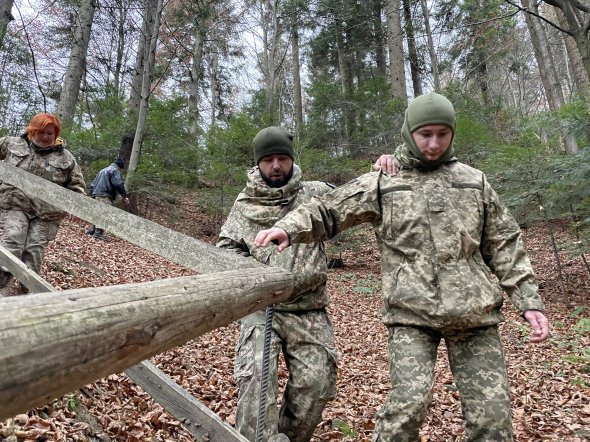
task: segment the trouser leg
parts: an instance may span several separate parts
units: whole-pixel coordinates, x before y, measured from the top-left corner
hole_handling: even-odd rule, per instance
[[[276,323],[283,341],[283,350],[288,371],[289,377],[285,390],[280,412],[279,425],[279,432],[285,434],[291,442],[310,442],[317,425],[322,421],[322,414],[327,402],[335,398],[336,394],[337,359],[332,326],[325,311],[313,311],[299,314],[285,313],[276,313]]]
[[[22,254],[22,261],[32,270],[39,274],[47,245],[50,241],[54,240],[59,229],[59,223],[55,221],[48,221],[33,217],[30,221],[29,228]]]
[[[94,231],[91,235],[96,238],[101,239],[105,239],[106,237],[104,232],[104,228],[99,228],[96,226],[92,226],[94,227]],[[110,197],[104,196],[95,196],[96,201],[107,205],[112,206],[113,203]]]
[[[501,442],[512,441],[512,427],[510,398],[508,380],[502,344],[496,325],[492,326],[470,330],[451,336],[445,336],[449,355],[449,359],[455,382],[460,393],[463,412],[466,423],[466,440],[474,442]]]
[[[257,312],[242,319],[239,341],[236,350],[236,356],[234,370],[234,377],[239,389],[236,416],[236,429],[251,442],[255,440],[257,423],[262,370],[262,358],[264,342],[264,313]],[[277,434],[278,412],[277,399],[279,387],[278,382],[278,357],[280,349],[279,339],[273,330],[270,350],[268,384],[266,399],[265,425],[263,433],[263,440],[269,440],[272,436]]]
[[[19,259],[22,259],[22,253],[24,248],[27,235],[29,228],[29,218],[24,212],[15,210],[7,210],[5,213],[4,228],[0,242],[5,248]],[[1,268],[0,273],[0,288],[7,287],[5,295],[12,292],[11,285],[14,280],[13,275],[5,268]]]
[[[29,228],[29,217],[24,212],[16,210],[7,210],[4,224],[4,228],[0,242],[7,249],[20,260],[21,258]]]
[[[376,414],[375,431],[373,437],[373,442],[414,442],[419,440],[419,431],[431,401],[437,350],[441,337],[440,333],[423,328],[400,326],[389,327],[388,347],[390,358],[389,364],[390,374],[393,389],[386,403]]]

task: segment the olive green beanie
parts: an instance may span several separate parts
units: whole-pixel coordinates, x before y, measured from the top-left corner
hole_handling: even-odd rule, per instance
[[[253,140],[253,144],[255,157],[255,162],[257,165],[263,157],[275,154],[282,154],[287,155],[292,159],[294,158],[293,137],[287,130],[281,127],[271,126],[259,131]]]
[[[426,160],[414,142],[412,135],[413,132],[421,127],[432,124],[440,124],[445,125],[451,128],[453,132],[453,139],[455,133],[456,115],[453,104],[444,96],[436,93],[429,93],[416,97],[408,106],[405,113],[405,117],[401,133],[405,146],[409,151],[409,155],[418,161],[421,166],[427,168],[434,168],[452,158],[454,154],[453,141],[452,139],[447,151],[436,160],[432,161]]]

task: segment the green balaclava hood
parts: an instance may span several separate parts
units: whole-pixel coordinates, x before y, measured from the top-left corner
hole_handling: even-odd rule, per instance
[[[253,140],[253,143],[256,166],[263,157],[275,154],[282,154],[287,155],[292,159],[294,159],[293,136],[284,128],[274,126],[270,126],[259,131]]]
[[[416,160],[415,165],[422,168],[430,170],[436,169],[439,165],[443,164],[453,157],[454,153],[453,143],[455,128],[456,114],[452,103],[445,96],[435,93],[428,93],[415,98],[408,106],[406,110],[404,122],[401,133],[403,139],[407,150],[404,154],[412,159]],[[442,124],[451,128],[453,132],[453,137],[447,150],[437,160],[427,160],[422,154],[416,145],[412,136],[413,131],[430,124]]]

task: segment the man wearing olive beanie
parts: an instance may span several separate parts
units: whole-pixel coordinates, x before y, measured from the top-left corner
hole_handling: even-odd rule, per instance
[[[327,315],[328,293],[326,286],[327,267],[323,244],[319,242],[293,247],[288,254],[254,246],[254,237],[259,230],[270,227],[289,212],[315,196],[324,194],[333,188],[324,182],[314,181],[303,181],[301,169],[294,162],[293,136],[284,128],[273,126],[260,130],[253,139],[255,166],[248,174],[248,182],[237,198],[221,230],[217,245],[269,265],[283,268],[294,275],[293,297],[287,302],[275,305],[272,325],[266,410],[264,420],[263,441],[280,441],[283,434],[292,442],[309,442],[322,417],[322,412],[327,402],[335,397],[336,387],[337,358],[332,327]],[[239,389],[236,419],[236,429],[250,441],[255,441],[261,379],[265,316],[263,310],[241,319],[240,337],[236,349],[234,376]],[[278,358],[281,350],[290,372],[280,410],[277,405],[278,385]]]
[[[331,237],[346,229],[365,222],[372,223],[381,253],[382,294],[385,308],[381,319],[388,330],[389,371],[393,389],[387,401],[376,415],[372,442],[407,442],[420,440],[419,432],[433,396],[432,391],[435,380],[435,366],[440,345],[444,340],[456,388],[460,395],[465,424],[465,441],[512,442],[511,402],[507,371],[498,325],[504,320],[502,308],[504,293],[531,327],[530,343],[540,343],[548,338],[548,323],[535,276],[525,250],[519,226],[502,203],[482,172],[458,161],[454,155],[455,109],[447,97],[432,93],[415,98],[407,109],[401,135],[404,142],[394,153],[399,169],[396,175],[370,172],[316,199],[279,220],[272,228],[258,233],[254,244],[264,250],[289,250],[290,246]]]
[[[294,161],[293,137],[286,129],[279,127],[272,126],[267,128],[260,130],[254,138],[253,142],[255,158],[257,166],[261,158],[275,154],[280,154],[289,156]]]

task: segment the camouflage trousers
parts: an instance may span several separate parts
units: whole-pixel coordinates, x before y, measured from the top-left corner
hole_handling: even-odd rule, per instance
[[[388,346],[390,357],[390,375],[393,389],[387,402],[377,413],[373,442],[418,441],[420,428],[432,398],[432,390],[434,383],[434,370],[437,352],[441,339],[445,340],[454,381],[461,396],[462,409],[466,424],[466,441],[512,441],[512,428],[509,389],[502,344],[496,326],[485,327],[450,333],[446,333],[430,329],[405,326],[393,326],[389,328]]]
[[[7,210],[4,224],[4,228],[0,242],[6,248],[27,265],[32,270],[39,274],[47,245],[51,241],[56,238],[60,223],[56,221],[50,221],[27,215],[26,213],[16,210]]]
[[[285,434],[291,442],[308,442],[322,418],[322,412],[327,402],[335,398],[336,392],[337,356],[334,341],[333,328],[325,311],[310,311],[298,313],[275,312],[273,319],[268,387],[266,399],[266,408],[264,434],[263,440],[267,441],[279,433]],[[236,420],[236,429],[250,441],[255,440],[260,388],[264,337],[264,312],[257,312],[242,319],[234,370],[234,376],[239,389]],[[278,367],[279,354],[282,349],[289,375],[279,412],[277,400],[279,394]]]

